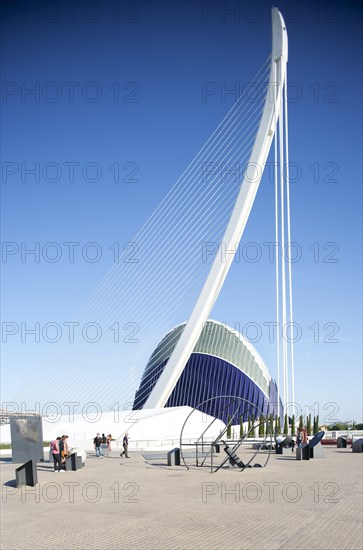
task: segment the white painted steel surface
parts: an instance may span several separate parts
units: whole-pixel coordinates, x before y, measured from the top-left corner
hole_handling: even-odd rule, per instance
[[[272,50],[270,76],[264,108],[259,128],[248,165],[234,209],[222,240],[225,244],[226,251],[232,250],[241,239],[245,227],[262,177],[263,171],[275,132],[280,112],[282,92],[285,83],[287,58],[288,52],[286,27],[282,16],[277,8],[272,8]],[[224,258],[217,254],[202,290],[183,332],[168,362],[144,405],[146,409],[164,407],[188,360],[201,333],[202,329],[217,298],[233,260],[235,254],[231,253]]]

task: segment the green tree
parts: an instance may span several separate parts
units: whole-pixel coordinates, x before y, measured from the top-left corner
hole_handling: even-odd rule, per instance
[[[280,434],[281,432],[281,426],[280,417],[276,417],[276,424],[275,422],[277,434]]]
[[[261,414],[259,421],[259,437],[264,437],[265,433],[265,418]]]
[[[303,419],[303,415],[300,415],[299,422],[299,429],[303,429],[304,425]]]
[[[230,439],[232,434],[231,417],[230,413],[229,415],[228,413],[228,417],[227,432],[227,438]]]
[[[291,430],[291,436],[295,436],[296,432],[295,423],[295,416],[293,415],[292,414]]]
[[[269,433],[273,435],[274,433],[274,420],[273,413],[270,414],[269,425]]]
[[[317,415],[318,416],[314,416],[313,433],[313,434],[317,434],[319,431],[319,416]]]
[[[289,428],[288,427],[288,416],[289,415],[285,414],[284,421],[284,434],[287,435],[288,435]]]
[[[240,419],[240,439],[242,439],[244,435],[243,417],[241,414]]]
[[[341,422],[337,422],[339,423],[334,424],[331,426],[329,426],[329,429],[332,430],[339,430],[341,431],[349,429],[347,423]],[[360,428],[357,428],[358,425],[356,425],[356,430]]]
[[[250,437],[254,438],[255,436],[255,418],[254,413],[252,413],[251,418],[251,430]]]
[[[311,414],[309,414],[307,418],[307,433],[309,436],[312,435],[311,417]]]

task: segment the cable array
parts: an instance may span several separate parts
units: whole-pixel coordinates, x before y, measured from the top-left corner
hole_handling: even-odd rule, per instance
[[[275,155],[275,169],[274,173],[275,183],[275,233],[276,241],[279,245],[276,261],[276,319],[278,328],[277,345],[277,385],[281,395],[281,370],[282,372],[282,399],[284,406],[284,413],[289,414],[294,406],[295,400],[294,358],[293,309],[292,274],[291,260],[289,259],[291,239],[290,201],[289,160],[288,133],[287,76],[286,78],[281,96],[280,115],[276,134],[274,151]],[[289,392],[291,388],[291,403],[289,399]],[[281,416],[283,411],[278,411]],[[278,405],[279,409],[279,394]]]
[[[260,94],[252,100],[242,94],[144,225],[130,243],[128,247],[98,285],[72,321],[82,325],[93,322],[102,328],[102,337],[93,343],[84,340],[71,343],[60,343],[53,352],[43,360],[31,379],[16,397],[17,401],[37,401],[44,403],[52,401],[55,394],[60,398],[59,381],[66,390],[65,400],[80,402],[95,402],[106,408],[115,402],[125,405],[132,401],[143,371],[153,351],[166,333],[173,327],[187,319],[208,273],[214,255],[220,252],[220,243],[237,197],[259,124],[268,87],[270,61],[269,57],[252,81]],[[161,357],[155,356],[153,361],[157,362]]]

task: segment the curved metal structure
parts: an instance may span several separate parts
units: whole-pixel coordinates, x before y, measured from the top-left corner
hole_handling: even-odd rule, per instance
[[[286,66],[288,53],[286,28],[283,18],[277,8],[272,8],[272,48],[270,73],[267,93],[261,120],[244,178],[232,213],[223,238],[226,249],[230,250],[240,241],[254,202],[267,158],[275,132],[280,112],[281,100],[286,77]],[[143,407],[146,408],[160,408],[165,406],[172,391],[180,377],[199,337],[203,327],[218,296],[233,260],[235,254],[229,254],[223,260],[217,253],[205,283],[189,319],[177,344],[154,388]]]
[[[219,464],[216,464],[213,458],[216,445],[224,444],[228,446],[227,442],[232,444],[231,453],[236,453],[241,446],[250,436],[250,432],[260,426],[260,422],[254,425],[250,431],[236,441],[226,441],[222,438],[227,434],[228,428],[246,414],[250,415],[252,411],[256,412],[256,407],[254,403],[237,395],[220,395],[222,396],[213,397],[197,405],[188,415],[182,427],[180,438],[180,450],[181,458],[186,468],[190,469],[185,459],[185,451],[195,446],[195,467],[202,467],[206,465],[206,459],[211,460],[208,465],[212,474],[223,468],[229,460],[229,453],[222,459]],[[203,438],[215,421],[216,417],[209,423],[197,440],[192,444],[183,442],[183,434],[186,426],[189,420],[195,411],[216,408],[212,405],[216,401],[221,408],[217,417],[224,417],[228,415],[228,420],[225,427],[221,433],[211,441],[204,441]],[[269,423],[266,424],[267,430],[265,436],[262,442],[260,441],[253,454],[249,456],[245,463],[241,461],[239,467],[240,471],[251,467],[251,464],[262,449],[268,447],[268,451],[263,468],[268,464],[272,449],[272,433],[269,429]],[[202,457],[198,456],[198,449],[199,445],[202,449]],[[258,410],[258,414],[261,419],[262,411]],[[202,460],[199,465],[199,458]],[[208,449],[207,453],[203,449]],[[259,463],[255,466],[261,466]]]

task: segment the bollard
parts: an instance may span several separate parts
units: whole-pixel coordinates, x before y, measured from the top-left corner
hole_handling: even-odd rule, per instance
[[[180,466],[180,449],[178,448],[174,448],[174,449],[168,452],[167,455],[167,462],[168,466]]]
[[[37,468],[35,460],[30,460],[19,467],[15,470],[16,476],[16,487],[23,485],[28,485],[34,487],[38,483],[37,474]]]

